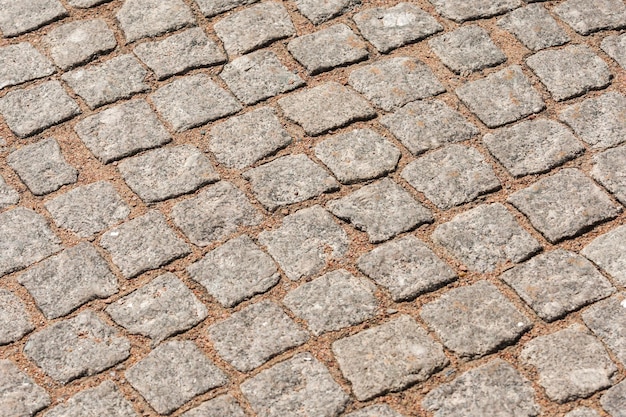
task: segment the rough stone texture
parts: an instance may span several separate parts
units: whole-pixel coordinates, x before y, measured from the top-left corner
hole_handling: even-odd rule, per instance
[[[626,417],[626,382],[622,381],[622,382],[609,389],[600,399],[600,402],[604,410],[610,413],[612,417]]]
[[[113,382],[109,381],[105,381],[97,387],[81,391],[62,404],[58,405],[45,414],[46,417],[78,417],[104,415],[108,417],[133,417],[137,416],[131,404],[127,401]]]
[[[622,68],[626,69],[626,34],[623,34],[619,36],[616,35],[612,36],[608,36],[603,39],[601,43],[601,49],[605,52],[619,64]]]
[[[200,73],[195,75],[179,78],[157,90],[150,96],[157,110],[172,126],[178,133],[237,112],[243,108],[232,95],[213,82],[208,75]]]
[[[222,50],[213,40],[209,39],[201,28],[192,28],[159,41],[147,42],[137,45],[134,50],[135,55],[149,67],[160,80],[195,68],[215,65],[223,63],[228,59]]]
[[[294,0],[297,6],[299,11],[316,25],[331,19],[348,11],[354,6],[360,3],[360,0],[325,0],[321,2],[318,0]]]
[[[518,120],[531,114],[540,112],[546,107],[539,92],[535,90],[518,65],[513,65],[476,81],[469,82],[455,90],[456,94],[467,107],[484,123],[491,129]]]
[[[110,1],[112,0],[67,0],[67,3],[71,6],[77,8],[88,8],[102,4]]]
[[[184,26],[196,23],[191,10],[182,0],[125,0],[123,5],[116,14],[116,16],[121,28],[124,32],[127,42],[132,42],[145,37],[155,36],[178,29]]]
[[[521,122],[510,127],[506,127],[485,135],[482,140],[490,152],[513,176],[518,177],[546,172],[582,154],[586,149],[565,126],[557,122],[542,118]]]
[[[143,359],[126,371],[126,379],[148,402],[159,414],[169,414],[196,396],[227,383],[228,377],[208,359],[192,341],[171,341],[160,345]]]
[[[580,253],[592,261],[613,278],[622,286],[626,286],[626,226],[620,226],[611,231],[596,238],[583,249]]]
[[[171,141],[169,133],[159,121],[156,115],[145,100],[140,99],[130,101],[114,107],[109,108],[93,116],[88,117],[76,124],[75,131],[90,151],[103,163],[109,163],[148,149],[160,146]]]
[[[608,29],[618,29],[626,26],[626,5],[620,0],[568,0],[554,7],[555,13],[578,33],[585,35],[601,30]]]
[[[363,36],[376,47],[378,51],[385,53],[404,45],[418,41],[443,30],[443,28],[434,17],[412,4],[406,3],[401,3],[389,8],[374,8],[365,10],[355,14],[353,18]]]
[[[521,352],[520,357],[523,362],[536,368],[539,376],[538,382],[545,390],[547,396],[552,400],[561,403],[589,396],[596,392],[612,385],[610,378],[617,372],[617,368],[609,357],[603,345],[596,338],[589,334],[583,326],[573,325],[555,333],[538,337],[525,344]]]
[[[420,154],[428,150],[437,148],[449,143],[464,141],[478,134],[479,130],[458,113],[439,100],[431,101],[418,101],[408,104],[392,114],[383,116],[380,120],[383,125],[414,154]]]
[[[321,167],[313,162],[309,157],[303,154],[297,154],[281,157],[258,167],[245,172],[242,176],[250,181],[255,196],[268,210],[273,211],[282,206],[305,201],[318,196],[323,193],[335,191],[339,188],[338,182]]]
[[[324,133],[332,129],[344,126],[356,121],[369,119],[376,116],[375,112],[366,100],[356,93],[345,87],[335,82],[329,82],[313,88],[282,98],[278,102],[286,117],[292,120],[303,127],[306,133],[313,136]]]
[[[3,12],[0,15],[0,29],[5,37],[10,37],[19,35],[33,30],[48,23],[67,16],[67,12],[59,0],[32,0],[26,1],[4,0],[0,0],[0,8]]]
[[[347,25],[340,23],[310,34],[301,36],[289,42],[288,47],[289,51],[308,71],[312,75],[327,71],[336,67],[348,65],[368,58],[368,52],[364,43]]]
[[[566,416],[563,417],[600,417],[600,416],[596,410],[586,407],[579,407],[575,409],[564,415]]]
[[[173,231],[167,224],[163,215],[155,211],[149,211],[148,213],[127,222],[103,235],[99,244],[110,253],[113,262],[126,278],[132,278],[146,271],[157,268],[168,263],[173,260],[189,254],[191,250]]]
[[[518,40],[531,50],[536,51],[550,47],[564,44],[570,41],[570,37],[567,34],[557,23],[543,5],[537,4],[531,4],[526,6],[512,11],[498,21],[499,26],[514,34]]]
[[[538,181],[529,187],[511,195],[507,200],[528,217],[533,226],[545,236],[552,243],[578,235],[597,224],[615,217],[622,211],[621,207],[614,204],[605,193],[578,169],[568,168],[560,171],[556,174]]]
[[[77,181],[78,171],[72,166],[67,163],[56,140],[52,138],[48,138],[25,146],[11,153],[7,158],[7,162],[34,195],[44,195],[57,190],[64,185],[75,183]]]
[[[174,222],[193,243],[199,246],[207,246],[236,232],[243,227],[254,226],[260,223],[264,217],[249,201],[243,192],[228,182],[222,181],[205,189],[195,197],[183,201],[174,206],[170,215]]]
[[[269,253],[278,263],[289,279],[296,281],[303,277],[308,277],[318,274],[330,261],[342,258],[348,252],[349,242],[347,234],[333,219],[331,215],[318,205],[300,210],[295,213],[284,218],[282,225],[274,230],[264,231],[259,234],[258,239],[260,244],[266,246]]]
[[[479,206],[456,216],[452,220],[437,227],[432,236],[433,241],[441,245],[460,261],[472,270],[483,273],[492,271],[502,264],[508,261],[519,262],[523,261],[541,249],[540,244],[518,224],[513,215],[500,203]]]
[[[219,355],[239,371],[248,372],[258,367],[277,355],[306,342],[309,338],[309,334],[297,324],[277,305],[270,301],[261,301],[233,314],[227,319],[213,325],[208,328],[209,337]]]
[[[391,111],[412,101],[429,97],[445,92],[445,88],[439,81],[427,65],[419,60],[405,57],[398,57],[379,61],[371,65],[361,67],[351,73],[349,79],[350,86],[362,94],[378,107],[386,111]]]
[[[24,348],[25,354],[50,377],[64,384],[70,381],[83,376],[91,376],[111,367],[124,360],[130,355],[130,342],[125,338],[118,335],[114,329],[103,322],[94,312],[87,310],[73,318],[55,323],[32,335],[28,340]]]
[[[402,177],[417,190],[421,192],[440,209],[445,210],[464,203],[469,202],[481,195],[500,189],[501,185],[492,168],[475,148],[454,144],[435,151],[417,159],[406,166],[402,173]]]
[[[453,20],[459,22],[476,19],[485,18],[504,13],[520,6],[521,0],[429,0],[435,7],[438,13],[445,17]]]
[[[16,204],[19,202],[20,198],[19,193],[12,187],[8,185],[2,176],[0,176],[0,210]]]
[[[24,305],[19,298],[9,291],[0,288],[0,345],[8,344],[20,339],[26,334],[30,332],[35,328],[30,319],[30,315],[27,312]],[[2,402],[0,399],[0,410],[2,410]],[[0,390],[4,392],[1,385]]]
[[[583,312],[582,317],[585,323],[605,344],[622,364],[626,364],[626,303],[624,293],[619,293],[611,298],[593,305]]]
[[[237,7],[252,4],[257,2],[259,0],[194,0],[198,5],[201,11],[205,16],[210,17],[220,14],[220,13],[228,11]]]
[[[0,391],[3,395],[0,398],[0,409],[3,413],[3,416],[12,417],[31,417],[38,411],[46,407],[50,404],[50,397],[43,388],[37,385],[12,362],[8,360],[0,360]]]
[[[388,392],[401,390],[415,383],[423,381],[449,363],[444,353],[442,347],[427,335],[426,331],[408,316],[404,315],[389,322],[360,332],[334,342],[332,348],[344,377],[350,381],[353,393],[360,402]]]
[[[117,279],[108,266],[106,261],[90,243],[80,243],[79,244],[41,262],[19,276],[18,280],[28,291],[34,299],[38,307],[48,319],[58,318],[68,314],[80,306],[92,300],[100,298],[106,298],[118,292],[118,286]]]
[[[246,416],[243,410],[236,400],[231,395],[226,394],[203,403],[199,406],[181,415],[183,417],[246,417]]]
[[[363,408],[348,414],[345,414],[345,417],[403,417],[403,415],[399,413],[387,405],[385,404],[378,404]]]
[[[432,213],[418,202],[405,190],[390,179],[386,178],[375,183],[367,185],[347,196],[337,200],[330,201],[327,205],[328,209],[336,216],[350,222],[355,228],[367,232],[370,242],[375,243],[381,242],[389,239],[400,233],[410,230],[424,223],[431,223],[434,219]]]
[[[337,330],[358,324],[374,316],[378,310],[379,304],[374,295],[376,288],[373,284],[365,279],[355,277],[345,270],[337,270],[326,274],[310,282],[304,284],[289,292],[283,300],[284,304],[297,316],[305,320],[310,331],[317,336],[323,333]]]
[[[207,157],[198,149],[190,145],[181,145],[152,150],[141,155],[123,161],[117,166],[128,186],[146,202],[157,202],[192,192],[206,184],[215,182],[219,180],[219,175]]]
[[[477,417],[533,417],[539,415],[541,409],[535,400],[535,393],[529,381],[524,378],[519,372],[508,363],[500,359],[496,359],[464,373],[451,382],[441,385],[427,395],[422,402],[422,407],[428,411],[433,412],[435,417],[449,417],[463,415]]]
[[[45,77],[56,72],[56,70],[50,61],[28,42],[17,43],[0,48],[0,62],[3,64],[0,67],[0,89],[11,86],[18,85],[22,83],[36,79]]]

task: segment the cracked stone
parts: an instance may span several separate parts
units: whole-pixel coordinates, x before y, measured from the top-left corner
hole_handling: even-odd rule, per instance
[[[583,312],[582,317],[585,323],[593,332],[599,338],[600,338],[622,364],[626,364],[626,304],[624,293],[620,293],[608,299],[594,304]]]
[[[363,408],[351,413],[345,415],[345,417],[404,417],[404,416],[385,404],[378,404]]]
[[[592,261],[617,281],[621,286],[626,286],[626,226],[620,226],[607,233],[596,238],[583,249],[580,253]]]
[[[35,328],[25,307],[21,300],[8,290],[0,289],[0,346],[8,344],[18,340],[35,329]],[[0,400],[0,410],[2,410],[2,400]],[[4,391],[0,383],[0,391]]]
[[[362,2],[359,0],[326,0],[322,2],[318,0],[294,0],[301,14],[317,25],[347,12],[355,6]]]
[[[612,387],[600,398],[600,402],[604,410],[610,413],[611,417],[622,417],[626,416],[626,412],[623,410],[626,410],[626,382],[622,381],[622,382]]]
[[[606,37],[602,40],[601,47],[603,51],[617,62],[622,68],[626,69],[626,33],[619,36],[615,35]]]
[[[205,402],[200,405],[181,415],[183,417],[246,417],[245,413],[235,398],[228,394],[226,394]]]
[[[126,400],[113,381],[106,381],[94,388],[88,389],[81,391],[73,396],[67,401],[56,406],[46,413],[46,417],[81,417],[95,415],[105,415],[108,417],[135,417],[137,416],[130,402]]]
[[[9,207],[18,203],[20,199],[19,193],[12,187],[8,185],[2,176],[0,176],[0,210]]]
[[[43,388],[36,384],[12,362],[8,360],[0,360],[0,390],[3,394],[0,398],[0,410],[5,410],[11,413],[6,416],[25,417],[31,417],[36,413],[49,405],[51,401],[49,396]]]
[[[126,38],[127,42],[132,42],[142,38],[155,36],[178,29],[185,26],[196,24],[191,9],[181,0],[125,0],[123,5],[115,15]]]
[[[25,82],[45,77],[57,72],[55,68],[50,61],[28,42],[17,43],[0,48],[0,62],[3,64],[0,67],[0,89],[7,87],[21,84]]]
[[[199,7],[201,11],[205,16],[210,17],[215,16],[219,14],[233,9],[237,7],[252,4],[257,2],[259,0],[195,0]]]
[[[554,7],[554,12],[579,34],[586,35],[600,30],[609,29],[619,29],[626,26],[626,6],[621,0],[568,0]]]
[[[567,34],[550,14],[543,5],[537,4],[531,4],[526,6],[512,11],[498,21],[498,25],[510,32],[514,34],[516,38],[530,50],[536,51],[550,47],[565,44],[571,40]]]
[[[0,16],[0,29],[5,37],[13,37],[31,31],[49,23],[67,16],[68,14],[60,1],[56,0],[32,0],[26,1],[4,0],[0,0],[0,8],[3,12]]]
[[[444,17],[459,22],[477,19],[486,18],[507,12],[520,6],[522,2],[519,0],[429,0],[434,5],[436,10]]]

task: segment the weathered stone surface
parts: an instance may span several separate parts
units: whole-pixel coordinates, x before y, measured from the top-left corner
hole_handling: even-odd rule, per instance
[[[38,411],[46,407],[50,404],[50,397],[43,388],[37,385],[12,362],[8,360],[0,360],[0,390],[3,394],[0,398],[0,410],[3,410],[3,415],[15,417],[31,417]]]
[[[105,381],[97,387],[84,390],[75,395],[65,402],[53,408],[44,415],[47,417],[81,417],[94,415],[105,415],[108,417],[133,417],[137,416],[131,404],[127,401],[113,382],[109,381]]]
[[[35,328],[30,319],[30,315],[27,312],[24,305],[19,298],[9,291],[4,289],[0,289],[0,345],[8,344],[20,339],[26,334],[30,332]],[[2,410],[2,400],[0,400],[0,410]],[[0,390],[4,391],[0,383]]]
[[[231,395],[226,394],[203,403],[199,406],[181,415],[183,417],[246,417],[246,416],[243,410],[236,400]]]
[[[564,417],[600,417],[596,410],[586,407],[579,407],[567,413]]]
[[[19,193],[12,187],[8,185],[2,176],[0,176],[0,210],[16,204],[19,202],[20,198]]]
[[[210,17],[217,15],[223,12],[228,11],[237,7],[252,4],[257,2],[259,0],[194,0],[198,5],[201,11],[205,16]]]
[[[622,68],[626,69],[626,33],[621,35],[607,36],[602,40],[601,45],[602,50],[608,54],[612,58],[619,63]]]
[[[621,0],[569,0],[557,5],[554,9],[555,13],[578,33],[585,35],[604,29],[618,29],[626,26],[626,6]]]
[[[0,29],[5,37],[10,37],[19,35],[33,30],[48,23],[67,16],[67,12],[59,0],[32,0],[26,1],[4,0],[0,0],[0,8],[3,12],[0,16]]]
[[[580,253],[592,261],[617,281],[621,286],[626,286],[626,226],[620,226],[611,231],[596,238],[581,251]]]
[[[67,0],[67,3],[71,6],[77,8],[88,8],[102,4],[110,1],[112,0]]]
[[[608,299],[594,304],[583,312],[582,317],[585,323],[605,344],[614,354],[621,363],[626,365],[626,302],[624,293],[620,293]]]
[[[345,417],[403,417],[403,415],[399,413],[387,405],[385,404],[378,404],[363,408],[348,414],[345,414]]]
[[[184,26],[196,23],[191,10],[182,0],[125,0],[123,5],[115,15],[125,35],[127,42],[132,42],[145,37],[155,36],[178,29]]]
[[[438,13],[445,17],[458,22],[489,17],[503,13],[518,7],[522,4],[520,0],[499,0],[495,1],[491,0],[429,0],[435,7]]]
[[[499,26],[514,34],[520,42],[530,50],[536,51],[550,47],[564,44],[570,41],[570,37],[567,34],[557,23],[543,5],[537,4],[531,4],[526,6],[512,11],[498,21]]]
[[[600,402],[604,410],[610,413],[611,417],[622,417],[626,416],[626,382],[622,381],[622,382],[609,389],[600,399]]]
[[[0,48],[0,62],[3,64],[0,67],[0,89],[19,84],[36,79],[45,77],[56,72],[56,70],[50,61],[28,42],[17,43]]]
[[[324,22],[349,11],[351,8],[360,3],[360,0],[326,0],[322,2],[315,0],[294,0],[297,6],[299,11],[316,25]]]

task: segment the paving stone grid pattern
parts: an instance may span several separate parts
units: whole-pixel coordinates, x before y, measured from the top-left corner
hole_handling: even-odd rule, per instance
[[[62,416],[307,417],[435,417],[626,416],[626,3],[613,0],[0,0],[0,417]]]

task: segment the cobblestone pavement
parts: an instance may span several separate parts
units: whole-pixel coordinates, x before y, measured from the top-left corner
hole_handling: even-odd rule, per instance
[[[626,417],[626,32],[626,2],[613,0],[0,0],[0,417],[171,416],[198,417],[438,417]]]

